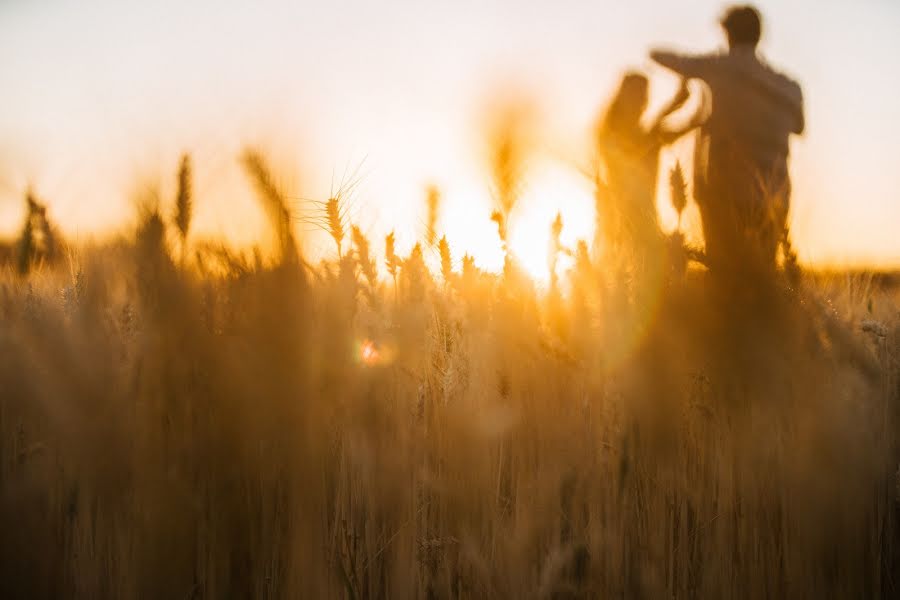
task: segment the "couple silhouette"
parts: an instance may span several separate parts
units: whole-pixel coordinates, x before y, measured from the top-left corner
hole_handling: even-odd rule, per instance
[[[646,128],[643,124],[649,93],[649,78],[633,71],[624,76],[599,126],[600,153],[606,168],[608,188],[616,209],[610,226],[619,237],[625,236],[640,262],[656,254],[663,240],[657,221],[655,197],[660,150],[690,131],[697,130],[693,166],[693,193],[701,215],[705,246],[705,262],[712,272],[738,273],[752,266],[775,269],[780,245],[787,243],[791,185],[788,171],[789,137],[804,131],[803,100],[800,85],[763,62],[756,51],[762,30],[761,14],[751,6],[729,7],[721,22],[729,46],[726,52],[697,55],[685,55],[663,50],[651,51],[650,59],[682,77],[680,88]],[[690,96],[687,81],[693,79],[703,81],[706,91],[694,113],[680,127],[668,127],[667,118],[685,105]]]

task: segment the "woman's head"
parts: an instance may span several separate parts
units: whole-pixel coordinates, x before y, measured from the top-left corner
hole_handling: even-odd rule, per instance
[[[648,80],[645,75],[635,72],[628,72],[623,76],[618,89],[608,109],[603,123],[605,130],[621,130],[639,127],[640,123],[648,102]]]

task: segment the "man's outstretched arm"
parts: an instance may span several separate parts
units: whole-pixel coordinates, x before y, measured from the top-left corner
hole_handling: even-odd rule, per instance
[[[697,78],[704,79],[707,73],[710,62],[710,57],[706,56],[687,56],[668,51],[658,50],[654,50],[650,52],[651,60],[687,78]]]

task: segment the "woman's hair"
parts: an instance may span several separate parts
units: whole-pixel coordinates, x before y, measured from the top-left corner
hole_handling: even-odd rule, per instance
[[[638,126],[647,104],[649,82],[645,75],[635,72],[628,72],[623,76],[618,89],[607,110],[601,124],[601,132],[618,132]]]

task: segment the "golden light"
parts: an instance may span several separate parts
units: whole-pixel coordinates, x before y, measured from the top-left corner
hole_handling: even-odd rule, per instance
[[[509,223],[509,249],[514,259],[538,284],[549,281],[548,252],[551,225],[558,211],[562,214],[564,224],[561,240],[564,246],[574,249],[579,238],[591,242],[595,223],[593,192],[589,181],[573,167],[556,161],[545,159],[531,166],[522,188],[521,195],[512,212]],[[447,188],[439,222],[440,232],[446,234],[457,266],[464,254],[471,255],[480,269],[497,274],[503,270],[503,251],[496,224],[489,219],[493,206],[488,186],[470,173],[463,173],[469,178],[454,181],[454,186]],[[561,257],[559,268],[564,269],[569,262],[567,257]]]
[[[528,182],[519,203],[510,221],[510,249],[514,257],[530,276],[540,284],[549,281],[548,258],[551,225],[558,212],[562,215],[563,223],[561,238],[562,245],[573,250],[579,238],[591,242],[595,226],[595,213],[593,195],[590,183],[576,169],[558,163],[546,162],[535,167],[535,172]],[[569,262],[565,257],[561,257],[559,268],[564,268]]]
[[[360,344],[359,353],[359,360],[366,366],[373,366],[379,363],[380,354],[374,342],[367,339]]]
[[[396,348],[389,343],[379,342],[369,338],[358,340],[355,346],[354,357],[357,362],[366,367],[383,367],[392,363],[396,354]]]

